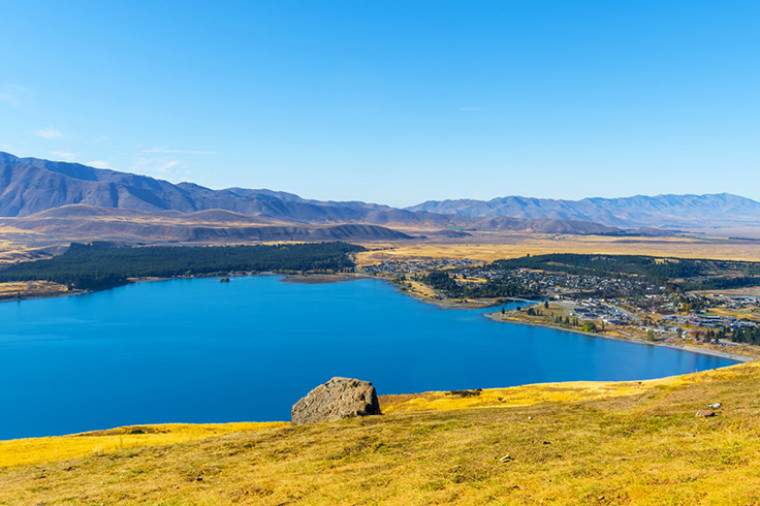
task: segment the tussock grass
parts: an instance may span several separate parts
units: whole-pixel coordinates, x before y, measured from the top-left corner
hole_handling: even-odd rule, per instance
[[[0,266],[4,266],[23,261],[33,260],[50,256],[50,252],[41,252],[38,248],[23,245],[23,244],[7,240],[0,239]],[[0,236],[17,232],[15,231],[9,231],[0,223]],[[28,234],[28,231],[18,231]]]
[[[63,285],[46,281],[23,281],[19,282],[4,282],[0,283],[0,300],[16,298],[19,295],[25,298],[32,297],[52,296],[64,294],[68,292],[68,288]]]
[[[536,255],[555,253],[604,254],[630,254],[685,258],[701,258],[756,261],[760,260],[760,252],[757,244],[744,241],[720,240],[703,240],[685,237],[654,238],[644,237],[622,237],[511,233],[475,233],[469,238],[448,243],[406,242],[383,244],[362,244],[372,251],[357,253],[355,262],[360,266],[376,264],[386,260],[399,261],[412,259],[465,258],[490,262],[495,260],[522,257],[527,254]]]
[[[109,430],[92,432],[56,437],[29,438],[4,441],[0,441],[0,467],[6,467],[34,463],[42,463],[69,459],[89,455],[102,454],[117,450],[143,446],[165,445],[191,441],[242,431],[259,431],[288,426],[283,422],[264,422],[258,423],[243,422],[219,424],[166,424],[123,427]]]
[[[486,389],[475,395],[464,395],[453,392],[428,392],[420,394],[407,394],[381,397],[381,411],[386,414],[395,413],[432,410],[445,411],[476,408],[529,406],[546,403],[562,403],[613,398],[621,396],[640,394],[647,391],[651,386],[642,382],[570,382],[568,383],[553,383],[529,385],[500,389]]]
[[[748,505],[760,500],[760,364],[753,362],[728,368],[672,378],[639,382],[550,384],[482,391],[478,396],[443,392],[382,398],[386,415],[331,423],[243,431],[175,444],[113,450],[63,461],[21,465],[0,470],[0,504],[275,504],[653,504],[693,504]],[[696,411],[715,401],[724,403],[713,418],[695,418]]]

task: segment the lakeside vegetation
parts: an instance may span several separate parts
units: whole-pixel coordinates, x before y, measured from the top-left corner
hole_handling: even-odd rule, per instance
[[[434,270],[420,279],[432,288],[441,292],[450,298],[467,298],[472,299],[506,297],[531,299],[541,297],[541,293],[533,287],[526,286],[513,279],[505,277],[487,280],[483,283],[474,283],[467,285],[459,283],[445,270]]]
[[[202,247],[174,246],[118,247],[106,243],[72,244],[64,254],[48,259],[18,263],[0,271],[0,282],[23,281],[49,281],[77,289],[102,289],[126,284],[130,278],[224,275],[233,272],[257,273],[262,272],[293,273],[316,272],[320,273],[353,272],[355,266],[349,255],[365,250],[360,246],[339,242],[298,244]]]

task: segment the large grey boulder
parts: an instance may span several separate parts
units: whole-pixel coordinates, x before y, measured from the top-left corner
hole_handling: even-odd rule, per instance
[[[369,382],[348,378],[335,377],[327,382],[313,389],[293,406],[291,414],[293,424],[299,425],[301,424],[333,421],[345,418],[381,414],[375,387]]]

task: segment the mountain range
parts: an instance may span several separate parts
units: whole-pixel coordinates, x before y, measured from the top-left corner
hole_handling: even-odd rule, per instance
[[[676,195],[636,196],[624,198],[588,198],[576,201],[532,198],[517,196],[500,197],[487,201],[461,199],[457,200],[429,201],[407,208],[407,210],[471,217],[486,217],[505,216],[527,219],[544,219],[573,220],[594,222],[614,227],[697,227],[701,224],[724,221],[735,223],[758,223],[760,219],[760,202],[727,193],[701,195]]]
[[[663,229],[692,228],[722,224],[757,224],[760,219],[760,202],[730,194],[641,196],[615,199],[590,198],[577,201],[541,199],[512,196],[485,201],[471,200],[430,201],[404,209],[357,201],[341,202],[310,200],[291,193],[261,189],[231,188],[216,190],[185,182],[177,184],[145,176],[71,163],[19,157],[0,151],[0,218],[0,224],[9,229],[65,238],[116,238],[123,237],[173,241],[390,240],[426,235],[467,235],[462,230],[518,231],[561,234],[663,235]]]
[[[434,221],[448,220],[440,216],[429,216],[423,212],[414,212],[358,202],[325,202],[303,199],[296,195],[283,192],[234,188],[214,190],[190,183],[175,184],[145,176],[91,167],[76,163],[58,162],[32,158],[19,158],[0,151],[0,216],[12,217],[29,215],[45,210],[70,204],[83,204],[95,207],[129,209],[145,211],[176,211],[187,213],[211,209],[221,209],[249,215],[289,219],[295,221],[328,223],[364,221],[373,223],[416,222],[427,219]]]

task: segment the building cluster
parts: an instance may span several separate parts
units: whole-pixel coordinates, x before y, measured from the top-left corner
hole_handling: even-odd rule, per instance
[[[733,295],[733,296],[721,294],[710,295],[709,298],[730,309],[745,309],[749,307],[760,307],[760,296],[740,295]]]
[[[443,258],[441,259],[420,260],[398,261],[386,261],[376,264],[364,266],[362,270],[367,273],[373,275],[379,275],[412,276],[425,274],[432,270],[461,269],[470,267],[481,262],[477,262],[469,259],[451,259]]]
[[[616,306],[604,302],[598,299],[580,300],[571,315],[582,321],[603,320],[606,324],[619,325],[637,325],[642,323],[642,319],[634,314]]]
[[[518,283],[529,289],[545,294],[548,298],[574,298],[599,295],[605,298],[622,298],[631,297],[642,301],[646,307],[650,307],[655,303],[666,304],[670,302],[666,288],[646,280],[638,280],[626,277],[612,278],[593,276],[586,276],[521,269],[510,270],[506,271],[492,268],[488,266],[476,266],[457,271],[458,277],[454,277],[456,281],[464,286],[476,284],[466,279],[481,279],[497,283]]]
[[[734,318],[729,316],[711,315],[691,313],[687,315],[667,315],[662,317],[660,321],[676,324],[685,324],[694,327],[713,328],[717,328],[721,327],[725,328],[734,329],[748,327],[756,327],[757,323],[747,320]]]

